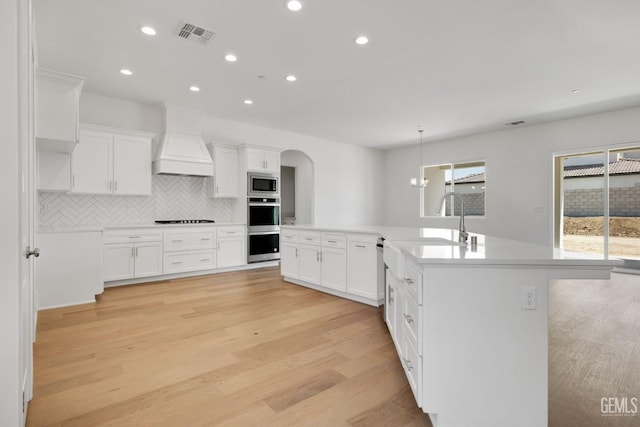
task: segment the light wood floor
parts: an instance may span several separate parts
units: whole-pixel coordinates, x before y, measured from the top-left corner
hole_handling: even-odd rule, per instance
[[[35,396],[29,407],[28,426],[146,426],[423,426],[432,425],[417,407],[378,310],[283,282],[277,269],[271,268],[109,289],[93,304],[40,312],[35,355]],[[640,276],[614,275],[612,281],[561,281],[550,284],[550,330],[549,425],[553,427],[640,426],[640,417],[601,417],[599,400],[604,397],[640,396]]]
[[[254,426],[431,426],[429,420],[417,407],[378,309],[282,282],[278,268],[270,268],[107,289],[97,303],[40,312],[34,353],[35,375],[34,398],[29,406],[28,421],[29,426]]]

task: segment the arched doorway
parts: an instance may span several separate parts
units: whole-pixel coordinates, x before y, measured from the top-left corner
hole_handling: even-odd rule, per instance
[[[281,212],[283,224],[314,224],[314,167],[313,162],[307,154],[298,150],[286,150],[281,153]]]

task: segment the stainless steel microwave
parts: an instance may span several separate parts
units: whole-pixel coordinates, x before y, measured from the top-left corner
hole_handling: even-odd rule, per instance
[[[279,195],[279,177],[273,174],[269,174],[249,172],[248,175],[248,186],[247,197],[273,197]]]

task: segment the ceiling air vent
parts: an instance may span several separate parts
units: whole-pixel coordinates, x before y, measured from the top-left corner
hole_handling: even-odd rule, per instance
[[[198,43],[204,45],[208,43],[215,35],[215,33],[198,26],[185,22],[184,21],[179,28],[176,34],[178,37]]]

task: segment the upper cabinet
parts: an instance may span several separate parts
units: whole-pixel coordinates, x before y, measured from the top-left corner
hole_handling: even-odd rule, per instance
[[[80,141],[72,156],[71,168],[72,174],[72,192],[88,194],[141,195],[151,195],[151,143],[152,135],[147,133],[94,126],[84,125],[80,129]]]
[[[84,81],[81,77],[38,68],[36,75],[36,138],[38,150],[44,150],[71,153],[76,146],[79,138],[78,132],[79,100]]]
[[[245,150],[247,171],[251,171],[266,172],[278,174],[280,173],[280,152],[276,150],[272,150],[264,148],[246,147]]]
[[[238,153],[235,148],[213,145],[206,146],[214,162],[214,177],[207,177],[207,192],[209,197],[214,198],[238,198]]]

